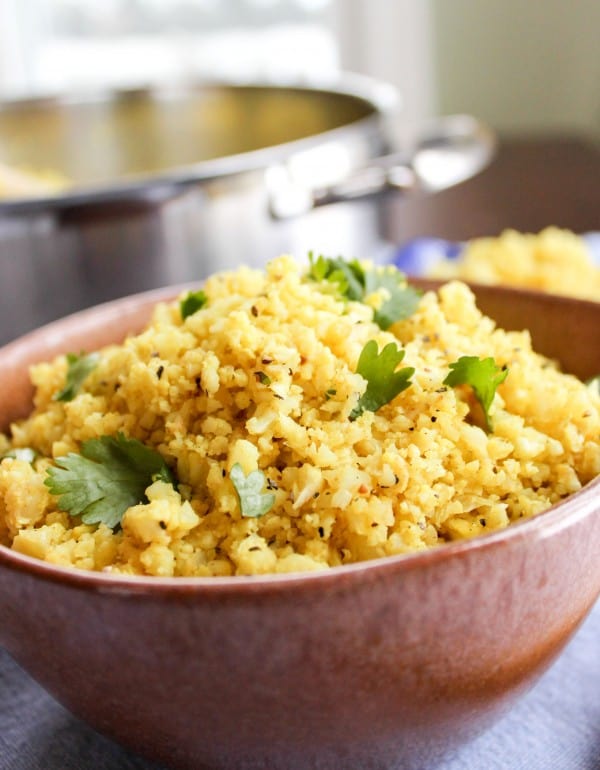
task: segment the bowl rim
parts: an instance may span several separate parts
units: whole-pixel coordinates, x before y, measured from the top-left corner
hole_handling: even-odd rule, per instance
[[[164,577],[117,574],[56,565],[15,551],[0,544],[0,570],[5,569],[73,588],[95,592],[155,596],[217,595],[268,594],[302,590],[319,590],[331,586],[347,585],[367,578],[371,581],[427,569],[438,564],[475,555],[484,555],[500,548],[519,548],[525,543],[538,542],[555,536],[597,513],[599,509],[590,504],[595,499],[600,499],[600,475],[568,497],[535,516],[511,523],[507,528],[465,540],[450,542],[429,550],[383,557],[314,571],[256,575],[244,575],[221,577]]]
[[[312,571],[275,574],[199,577],[165,577],[119,574],[56,565],[18,552],[0,543],[0,569],[8,569],[34,577],[64,584],[76,589],[135,595],[221,595],[277,593],[300,589],[323,588],[332,583],[337,584],[407,573],[471,554],[484,554],[493,549],[519,547],[524,542],[538,541],[551,537],[600,511],[600,475],[577,491],[532,517],[514,522],[505,528],[464,540],[450,542],[431,549],[410,553],[379,557],[369,560]],[[29,366],[29,360],[18,361],[33,344],[46,340],[61,345],[65,329],[78,328],[79,332],[120,321],[124,314],[136,312],[141,307],[151,310],[156,303],[173,301],[184,292],[197,287],[203,282],[195,281],[141,292],[99,304],[68,315],[37,328],[0,347],[0,360],[13,357],[18,364]],[[469,283],[470,287],[510,295],[517,293],[530,297],[535,302],[551,302],[566,307],[573,304],[590,306],[600,313],[600,303],[516,287],[492,286]],[[434,289],[449,282],[409,277],[410,282],[427,290]],[[35,356],[36,361],[48,360]],[[48,357],[59,355],[52,351]]]

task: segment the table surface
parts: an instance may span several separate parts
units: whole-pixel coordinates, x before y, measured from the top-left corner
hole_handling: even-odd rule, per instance
[[[482,174],[458,187],[434,196],[419,198],[388,197],[376,204],[381,237],[395,244],[421,235],[460,240],[483,234],[495,234],[508,227],[535,232],[551,224],[582,232],[600,229],[600,154],[595,146],[578,137],[506,140],[502,144],[496,160]],[[600,607],[599,603],[562,655],[529,694],[496,726],[457,754],[442,762],[436,770],[600,770]],[[47,695],[0,650],[0,770],[117,770],[157,768],[119,748],[77,721]]]

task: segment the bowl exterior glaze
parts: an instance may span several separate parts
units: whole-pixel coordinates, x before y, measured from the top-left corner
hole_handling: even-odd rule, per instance
[[[391,558],[309,575],[195,580],[120,578],[57,568],[0,547],[0,641],[21,665],[71,711],[100,731],[148,757],[175,768],[302,770],[310,768],[427,768],[440,752],[462,743],[484,729],[545,671],[587,614],[600,592],[600,485],[599,479],[551,511],[505,531],[415,556]],[[66,351],[97,347],[141,327],[158,293],[107,305],[53,325],[0,351],[0,364],[5,376],[5,395],[0,403],[0,428],[29,409],[31,390],[27,383],[26,364]],[[514,323],[547,328],[536,296],[510,291]],[[564,319],[574,315],[593,347],[600,305],[560,300]],[[504,290],[489,290],[499,303]]]
[[[215,584],[163,581],[157,586],[80,577],[2,553],[0,557],[0,640],[18,662],[69,709],[102,732],[146,756],[180,768],[269,768],[426,767],[439,752],[462,743],[483,729],[546,669],[590,609],[600,589],[600,522],[581,494],[550,526],[537,520],[507,539],[491,536],[470,547],[437,552],[424,558],[399,559],[319,576]]]

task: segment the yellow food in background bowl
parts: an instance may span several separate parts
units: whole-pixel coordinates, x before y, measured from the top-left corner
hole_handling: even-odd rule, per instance
[[[507,230],[497,237],[476,238],[468,242],[459,257],[452,259],[444,258],[436,262],[428,271],[428,277],[443,279],[458,278],[467,282],[516,286],[600,301],[600,267],[595,261],[584,239],[572,232],[550,226],[538,234],[528,234]]]
[[[0,544],[61,566],[159,576],[218,576],[310,571],[396,554],[407,554],[493,531],[541,512],[576,491],[600,473],[600,394],[533,351],[528,332],[505,332],[477,309],[473,293],[463,283],[453,282],[418,298],[395,269],[319,258],[307,270],[289,257],[280,257],[261,271],[244,268],[210,277],[201,290],[158,305],[145,331],[91,355],[77,354],[34,366],[31,373],[36,390],[34,412],[0,441]],[[117,482],[102,475],[107,467],[116,468]],[[122,501],[123,513],[115,516],[110,503]],[[132,471],[134,455],[145,472]]]

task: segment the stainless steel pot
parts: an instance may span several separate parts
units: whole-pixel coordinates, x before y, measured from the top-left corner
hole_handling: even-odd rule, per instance
[[[23,183],[0,201],[0,343],[53,318],[96,303],[141,290],[205,277],[211,272],[244,263],[259,265],[284,250],[302,255],[310,250],[376,257],[379,244],[376,196],[386,190],[438,190],[464,180],[486,165],[494,150],[493,134],[483,125],[467,116],[448,117],[425,129],[414,147],[390,154],[388,122],[395,101],[389,87],[363,78],[347,77],[335,86],[325,88],[264,85],[197,85],[167,89],[124,91],[87,99],[49,99],[8,103],[0,107],[0,162]],[[61,181],[55,190],[38,176],[49,171]]]

